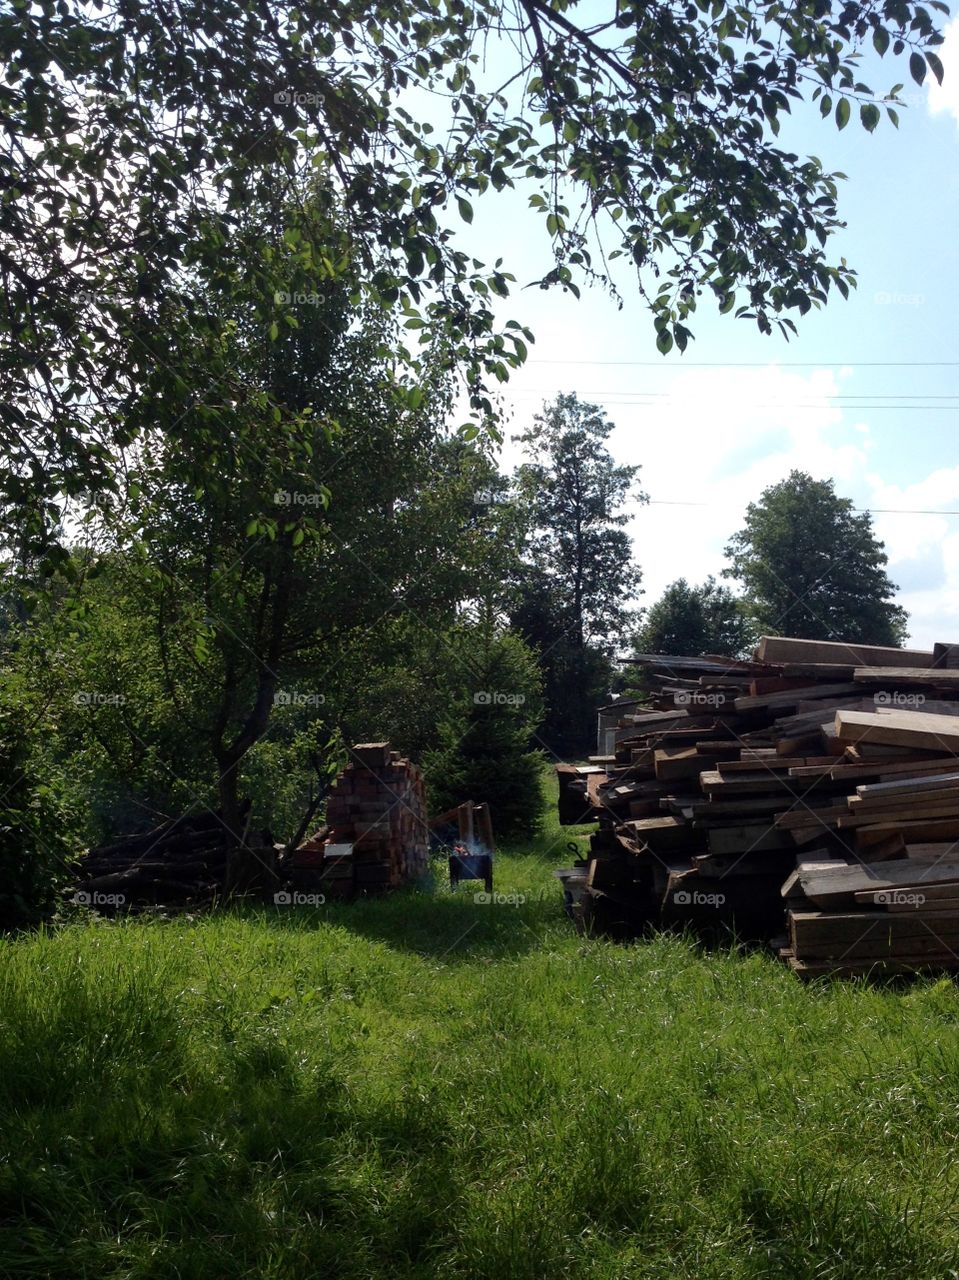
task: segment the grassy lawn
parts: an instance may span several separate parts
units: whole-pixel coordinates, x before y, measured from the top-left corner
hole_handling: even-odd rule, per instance
[[[568,864],[570,836],[550,820],[537,844],[499,858],[497,889],[525,903],[475,904],[470,886],[451,896],[446,886],[350,906],[236,912],[209,919],[82,923],[0,946],[0,1277],[280,1277],[646,1278],[945,1278],[959,1273],[959,994],[952,981],[925,981],[885,990],[854,983],[803,985],[765,954],[705,953],[679,937],[626,946],[578,938],[563,915],[552,867]]]

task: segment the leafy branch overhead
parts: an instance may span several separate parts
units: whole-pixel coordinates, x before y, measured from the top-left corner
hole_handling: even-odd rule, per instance
[[[144,371],[164,361],[163,314],[178,291],[201,278],[215,283],[219,260],[248,208],[278,210],[312,188],[328,192],[341,228],[335,245],[298,243],[300,278],[347,278],[353,291],[405,312],[409,328],[464,372],[477,416],[492,414],[491,387],[524,359],[530,335],[515,321],[498,324],[493,302],[509,293],[517,263],[479,263],[458,246],[453,231],[472,218],[475,197],[522,183],[543,219],[546,268],[536,281],[576,291],[585,279],[611,283],[612,259],[630,260],[653,314],[659,350],[687,346],[691,313],[703,297],[769,331],[851,286],[852,270],[825,252],[838,218],[836,174],[777,145],[781,117],[807,96],[844,126],[855,100],[865,128],[875,128],[883,102],[856,75],[861,48],[907,57],[913,78],[942,74],[933,10],[903,0],[839,4],[769,0],[620,0],[587,7],[561,0],[402,0],[384,7],[343,0],[294,6],[277,0],[186,0],[175,6],[144,0],[82,4],[77,0],[14,0],[0,18],[2,140],[0,144],[0,269],[7,298],[0,351],[9,500],[38,511],[52,494],[80,495],[109,480],[108,455],[131,441],[123,397]],[[249,277],[262,292],[264,334],[275,339],[284,320],[269,313],[269,299],[289,291],[282,254],[249,263]],[[223,405],[206,405],[212,433]],[[215,320],[196,315],[200,334]]]

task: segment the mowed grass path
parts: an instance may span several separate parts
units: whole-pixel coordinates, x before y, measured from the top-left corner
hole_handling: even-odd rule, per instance
[[[528,897],[523,905],[473,903],[471,887],[451,896],[447,888],[315,911],[253,910],[191,920],[82,923],[0,945],[0,1277],[323,1278],[327,1277],[600,1278],[943,1278],[959,1271],[959,994],[951,981],[925,981],[894,990],[844,983],[804,986],[766,955],[700,951],[691,941],[665,937],[628,947],[575,937],[550,868],[569,862],[568,832],[552,826],[530,851],[500,857],[497,889]]]

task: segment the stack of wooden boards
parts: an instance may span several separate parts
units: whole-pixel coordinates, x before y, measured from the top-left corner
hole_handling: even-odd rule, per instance
[[[350,749],[351,761],[336,779],[327,802],[326,825],[322,833],[300,846],[291,857],[287,875],[291,889],[321,893],[327,898],[348,898],[358,892],[375,893],[398,887],[423,875],[428,868],[429,838],[424,781],[420,769],[385,743],[360,744]]]
[[[643,670],[648,705],[622,717],[614,757],[595,757],[588,768],[559,766],[561,822],[598,821],[575,909],[580,921],[628,935],[651,925],[688,925],[769,940],[799,974],[959,967],[959,647],[938,644],[931,653],[765,636],[751,661],[646,654],[630,659]]]

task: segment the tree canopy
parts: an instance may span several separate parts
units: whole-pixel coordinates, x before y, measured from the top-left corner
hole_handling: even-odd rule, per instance
[[[709,653],[738,656],[746,650],[749,641],[747,621],[740,600],[728,589],[710,577],[701,585],[690,585],[683,577],[670,584],[647,612],[636,640],[637,652],[694,656]]]
[[[492,414],[490,388],[524,358],[529,337],[516,319],[499,324],[492,303],[510,291],[509,263],[482,264],[455,243],[454,226],[471,219],[474,197],[525,182],[553,253],[540,283],[574,289],[587,278],[609,282],[617,254],[631,262],[652,311],[660,350],[687,345],[691,315],[702,295],[769,331],[850,286],[851,268],[828,257],[829,235],[839,226],[836,175],[777,144],[781,119],[799,99],[811,98],[843,128],[856,104],[865,129],[875,129],[885,103],[893,120],[896,88],[880,99],[857,76],[862,46],[906,57],[914,80],[941,73],[933,11],[947,12],[941,3],[754,0],[607,0],[600,8],[561,0],[403,0],[385,7],[343,0],[294,6],[279,0],[186,0],[173,8],[156,0],[15,0],[0,17],[0,53],[5,69],[0,98],[0,272],[7,300],[0,322],[5,497],[17,515],[10,535],[42,544],[63,513],[58,501],[112,485],[110,454],[135,438],[125,395],[166,358],[163,326],[183,287],[203,275],[215,286],[248,211],[301,203],[311,183],[327,189],[337,209],[338,233],[319,239],[287,224],[286,252],[255,256],[248,273],[259,299],[256,323],[269,342],[284,324],[292,258],[300,281],[344,278],[352,292],[404,310],[409,328],[463,371],[475,415]],[[219,318],[200,307],[189,314],[199,341],[219,337]],[[213,396],[206,405],[206,438],[213,439],[229,406]]]
[[[806,473],[793,470],[785,480],[766,489],[758,502],[748,504],[744,528],[734,535],[726,551],[731,565],[722,574],[742,581],[746,605],[757,628],[762,632],[807,638],[898,646],[906,639],[908,614],[892,600],[897,588],[886,573],[887,555],[874,533],[869,512],[855,512],[851,500],[837,496],[831,480],[816,481]]]

